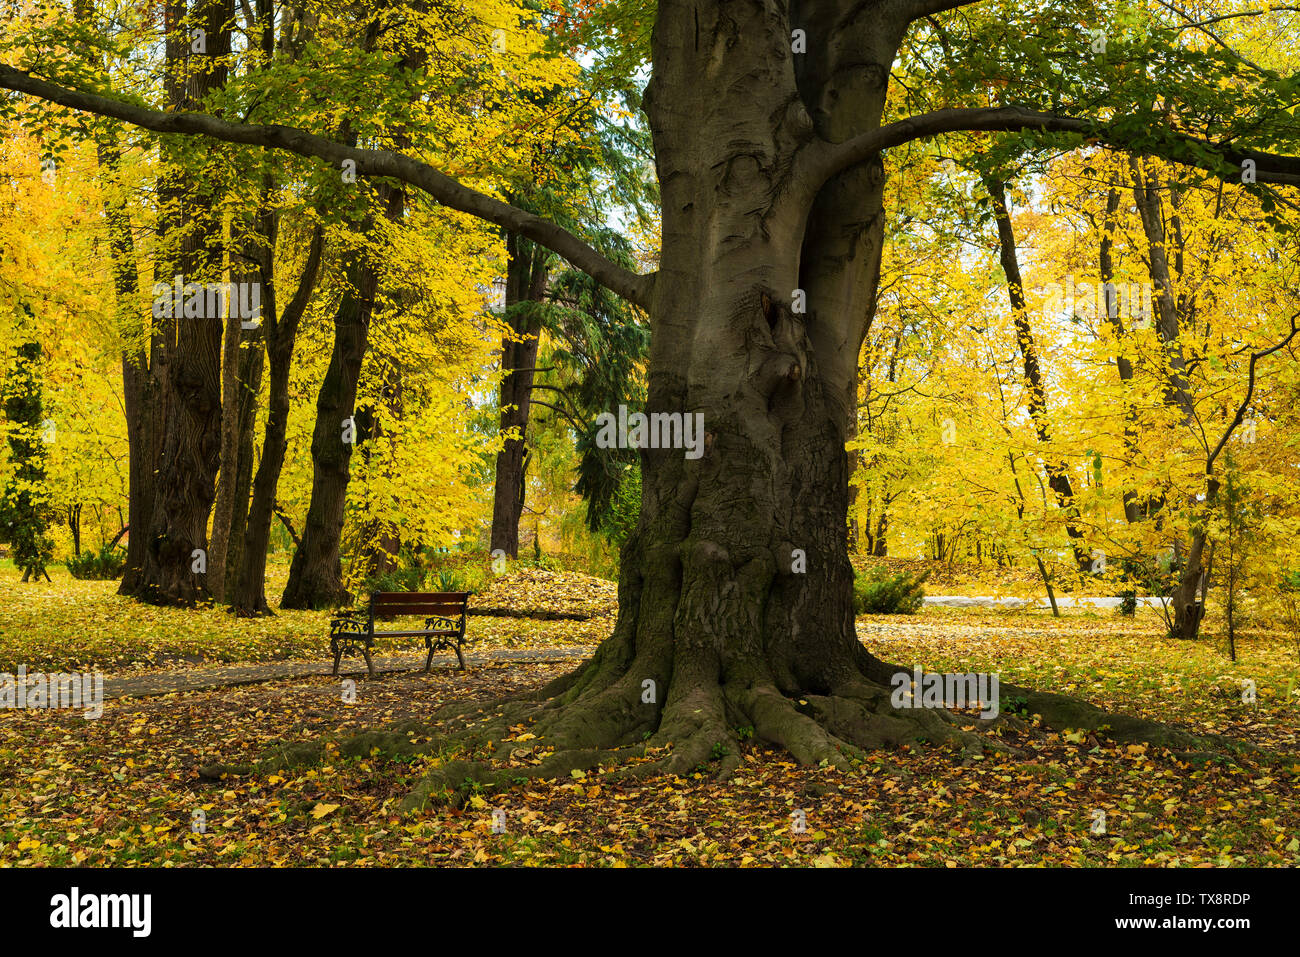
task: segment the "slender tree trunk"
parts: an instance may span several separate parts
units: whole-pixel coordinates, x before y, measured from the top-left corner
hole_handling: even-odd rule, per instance
[[[1107,201],[1099,247],[1099,277],[1104,289],[1109,290],[1113,284],[1115,272],[1113,250],[1117,218],[1121,194],[1117,188],[1111,187],[1108,192]],[[1127,384],[1132,381],[1134,373],[1132,362],[1124,352],[1123,346],[1126,330],[1118,306],[1118,296],[1107,291],[1104,299],[1107,318],[1114,332],[1117,344],[1116,367],[1121,382]],[[1139,433],[1134,409],[1125,396],[1125,446],[1130,463],[1139,456]],[[1126,521],[1131,524],[1140,521],[1149,514],[1151,503],[1139,501],[1135,493],[1126,489],[1123,494],[1123,505]],[[1132,312],[1132,296],[1130,292],[1128,300]]]
[[[511,335],[503,336],[501,367],[504,373],[500,388],[500,434],[507,436],[497,456],[490,547],[493,552],[501,549],[509,558],[518,558],[519,524],[525,500],[526,479],[525,470],[527,428],[541,331],[535,319],[526,309],[512,311]],[[545,292],[547,258],[545,251],[524,240],[511,236],[506,240],[509,254],[506,291],[506,309],[528,302],[539,302]]]
[[[155,492],[155,473],[158,451],[158,400],[157,383],[150,371],[149,341],[151,337],[148,326],[135,318],[139,303],[139,286],[134,242],[129,214],[114,190],[120,185],[119,172],[120,161],[115,141],[101,141],[97,147],[98,164],[106,185],[104,208],[114,286],[118,327],[126,344],[121,355],[124,409],[128,448],[128,527],[138,531],[128,536],[124,575],[118,594],[134,594],[143,564],[147,536],[142,530],[150,526]]]
[[[1149,271],[1154,287],[1153,299],[1157,310],[1156,327],[1164,349],[1165,403],[1181,413],[1183,426],[1192,427],[1195,417],[1195,407],[1180,338],[1181,320],[1178,302],[1187,300],[1176,299],[1175,286],[1168,259],[1168,239],[1161,202],[1156,185],[1136,158],[1130,158],[1130,169],[1134,185],[1133,191],[1149,249]],[[1209,581],[1202,563],[1207,542],[1205,531],[1199,525],[1193,529],[1178,581],[1169,597],[1173,612],[1172,637],[1195,639],[1204,616],[1204,596]],[[1210,476],[1205,505],[1210,507],[1218,484]]]
[[[236,490],[239,466],[240,426],[240,348],[243,337],[238,309],[232,307],[225,323],[221,372],[221,407],[220,442],[218,476],[213,510],[208,582],[212,598],[218,602],[224,601],[228,543],[236,504]]]
[[[404,415],[402,380],[402,370],[399,364],[389,360],[382,371],[382,403],[378,408],[366,407],[366,420],[358,435],[365,435],[364,445],[359,437],[357,448],[368,467],[372,467],[373,456],[377,453],[381,456],[377,466],[383,470],[384,478],[391,475],[387,462],[391,461],[391,455],[386,456],[384,445],[388,445],[388,453],[392,451],[393,433],[401,428],[401,422]],[[398,528],[386,519],[373,519],[363,528],[357,564],[363,578],[377,577],[400,567],[403,542]],[[358,411],[358,423],[362,423],[362,413]]]
[[[244,542],[246,534],[255,457],[255,423],[258,403],[265,366],[263,326],[255,330],[245,330],[248,347],[241,350],[239,369],[238,424],[239,440],[237,458],[237,469],[234,486],[234,508],[231,516],[223,600],[232,606],[238,604],[238,586],[245,557]]]
[[[138,267],[129,211],[120,194],[120,158],[117,135],[107,133],[96,140],[97,165],[104,188],[103,213],[109,242],[110,262],[114,288],[116,325],[124,344],[121,355],[124,413],[128,446],[128,518],[113,544],[132,526],[138,531],[128,538],[123,578],[117,593],[130,596],[138,586],[148,537],[141,531],[150,525],[155,494],[155,472],[158,454],[159,414],[157,383],[151,372],[150,350],[156,351],[158,341],[147,321],[138,320],[139,296]],[[90,0],[74,0],[74,13],[83,24],[93,25],[96,17]],[[180,92],[173,79],[167,89],[179,98]],[[172,56],[174,48],[169,46],[167,55]]]
[[[854,482],[854,478],[859,469],[864,468],[861,450],[854,450],[850,455],[849,465],[848,514],[849,518],[848,539],[848,546],[851,552],[857,552],[860,538],[858,508],[859,484]],[[849,417],[847,440],[851,445],[858,437],[858,402],[861,383],[861,371],[860,364],[855,374],[855,381],[852,413]]]
[[[276,213],[270,209],[272,183],[268,177],[263,186],[261,211],[244,224],[245,234],[239,242],[242,249],[231,276],[238,283],[258,284],[260,312],[254,325],[244,329],[244,319],[234,307],[226,324],[222,370],[223,408],[220,461],[212,527],[210,586],[215,600],[230,603],[235,596],[242,557],[253,462],[253,429],[265,360],[264,343],[267,318],[275,309],[274,288],[263,266],[273,259]]]
[[[874,543],[871,554],[876,557],[886,557],[888,553],[888,533],[889,521],[887,503],[882,502],[882,508],[876,520],[876,528],[874,536]]]
[[[265,353],[259,347],[251,357],[255,362],[242,377],[251,384],[247,404],[240,403],[241,441],[236,500],[240,504],[232,522],[227,578],[234,585],[233,594],[228,590],[228,602],[237,615],[250,616],[270,614],[265,592],[267,555],[280,474],[287,451],[287,421],[290,410],[289,377],[298,328],[316,286],[323,252],[323,230],[318,224],[312,231],[304,267],[295,293],[280,313],[275,277],[277,248],[280,237],[280,215],[268,201],[278,181],[268,172],[263,182],[264,201],[253,226],[258,242],[250,246],[247,257],[256,265],[255,276],[262,286],[262,323],[256,333],[264,339]],[[267,63],[288,52],[291,46],[277,46],[276,12],[273,0],[255,0],[254,7],[263,57]],[[256,398],[265,366],[269,366],[268,412],[260,459],[253,477],[253,429]],[[280,23],[286,35],[292,35],[295,25],[292,15]]]
[[[273,521],[280,474],[287,451],[287,422],[291,407],[289,387],[291,363],[300,321],[316,284],[322,257],[323,234],[319,227],[313,234],[306,262],[295,294],[280,316],[276,316],[274,286],[269,280],[273,272],[274,259],[269,251],[262,265],[263,280],[271,289],[265,307],[269,382],[268,411],[261,458],[256,473],[244,536],[238,594],[231,604],[239,615],[262,615],[270,612],[265,593],[265,575],[271,525]]]
[[[355,429],[354,413],[357,389],[377,284],[377,272],[372,266],[361,264],[348,267],[347,287],[335,315],[333,353],[318,396],[312,443],[313,484],[309,506],[302,532],[302,542],[292,559],[288,581],[281,600],[281,608],[319,608],[342,604],[349,598],[342,582],[340,547],[353,445],[344,440],[349,424]]]
[[[366,257],[349,265],[345,290],[335,315],[333,353],[317,399],[317,413],[312,442],[313,482],[310,503],[301,536],[301,544],[295,551],[280,607],[290,609],[330,607],[346,602],[349,596],[343,584],[340,548],[353,446],[345,441],[345,423],[354,417],[356,395],[379,278],[379,265]],[[400,218],[403,205],[402,191],[382,186],[379,196],[390,219]]]
[[[1018,257],[1018,249],[1007,203],[1004,184],[992,176],[986,176],[983,181],[993,206],[999,239],[999,257],[1007,283],[1019,350],[1023,360],[1023,381],[1029,396],[1028,410],[1040,445],[1050,445],[1051,433],[1047,415],[1047,396],[1037,349],[1028,315]],[[1048,482],[1063,513],[1066,532],[1071,541],[1071,547],[1076,566],[1081,574],[1089,574],[1091,566],[1090,552],[1084,544],[1085,534],[1080,524],[1071,481],[1064,465],[1049,455],[1044,460]]]

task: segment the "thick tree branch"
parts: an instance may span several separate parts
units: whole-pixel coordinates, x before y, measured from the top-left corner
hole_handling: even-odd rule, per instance
[[[296,548],[301,547],[301,539],[296,531],[290,518],[277,501],[273,504],[272,508],[275,515],[279,518]]]
[[[575,419],[568,411],[553,404],[532,397],[531,404],[543,407],[551,410],[563,416],[574,428],[580,436],[586,432],[587,427]]]
[[[0,65],[0,86],[72,109],[116,119],[158,133],[207,136],[222,141],[290,151],[306,157],[318,157],[341,169],[344,160],[354,161],[356,173],[396,179],[420,188],[442,204],[477,217],[524,236],[557,253],[611,291],[649,311],[654,275],[638,275],[613,263],[577,237],[553,223],[463,185],[418,159],[393,151],[354,148],[291,126],[236,124],[208,114],[186,112],[168,113],[98,95],[65,88],[11,67]]]
[[[841,171],[866,161],[880,151],[915,140],[944,133],[990,131],[1012,132],[1027,130],[1076,133],[1092,137],[1120,149],[1126,148],[1122,140],[1108,136],[1105,125],[1095,121],[1029,110],[1021,106],[987,108],[946,108],[897,121],[837,144],[823,142],[812,146],[806,156],[814,182],[823,183]],[[1239,167],[1248,158],[1256,163],[1256,182],[1300,185],[1300,158],[1224,147],[1199,138],[1182,136],[1182,141],[1214,152],[1226,162]]]
[[[903,14],[909,23],[925,17],[975,4],[983,0],[902,0],[900,5]]]

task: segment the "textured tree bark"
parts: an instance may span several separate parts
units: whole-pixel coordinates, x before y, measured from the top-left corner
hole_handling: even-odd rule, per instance
[[[236,613],[242,616],[264,615],[270,612],[265,593],[265,575],[271,525],[273,521],[279,479],[287,451],[287,422],[291,406],[289,389],[291,363],[299,325],[314,290],[322,258],[323,234],[319,227],[312,236],[305,265],[295,295],[277,317],[275,288],[273,283],[274,259],[269,250],[262,262],[261,270],[268,293],[264,303],[269,379],[268,410],[261,457],[254,481],[244,537],[237,595],[231,603]],[[277,230],[269,224],[267,230],[273,248]]]
[[[289,609],[323,608],[343,603],[349,598],[343,584],[340,546],[353,446],[343,441],[345,421],[353,417],[358,384],[379,278],[379,266],[365,255],[349,265],[346,287],[335,316],[335,334],[331,361],[319,393],[312,444],[313,482],[311,498],[299,546],[295,552],[280,607]],[[404,203],[402,191],[385,185],[378,191],[387,216],[394,220],[400,218]]]
[[[283,609],[305,609],[329,607],[345,603],[348,597],[342,581],[340,543],[344,517],[352,445],[344,441],[345,423],[354,416],[357,388],[377,286],[377,271],[368,264],[355,264],[348,267],[348,286],[335,314],[333,353],[318,395],[312,443],[313,485],[301,542],[292,559],[288,581],[280,602]]]
[[[239,467],[240,429],[240,347],[243,336],[238,308],[232,308],[225,324],[221,364],[221,413],[219,459],[209,552],[210,568],[208,578],[209,589],[214,600],[220,602],[224,600],[228,545],[236,504],[235,498]]]
[[[1133,193],[1149,248],[1148,265],[1154,289],[1153,299],[1157,310],[1156,327],[1165,352],[1165,404],[1180,411],[1183,426],[1191,426],[1195,418],[1194,397],[1179,336],[1190,301],[1175,294],[1175,279],[1168,260],[1168,239],[1162,206],[1156,185],[1136,158],[1130,158],[1129,164],[1133,182]],[[1204,597],[1208,587],[1208,572],[1202,563],[1208,538],[1203,527],[1193,527],[1177,582],[1169,597],[1173,616],[1170,637],[1189,639],[1196,638],[1205,613]],[[1211,476],[1206,495],[1206,505],[1212,505],[1217,484]],[[1181,246],[1180,242],[1175,250],[1181,275]]]
[[[702,457],[688,459],[682,449],[642,449],[643,494],[640,520],[622,555],[618,625],[589,663],[541,692],[549,701],[537,723],[539,738],[583,752],[642,740],[662,757],[648,766],[682,770],[720,757],[721,774],[736,766],[735,728],[746,726],[802,761],[844,764],[857,749],[929,736],[933,740],[962,740],[962,733],[934,711],[891,712],[883,667],[860,645],[855,632],[847,543],[848,465],[845,442],[853,409],[858,353],[873,311],[881,253],[883,175],[879,162],[868,162],[823,181],[798,159],[818,135],[835,143],[879,125],[888,73],[905,21],[867,9],[841,20],[833,4],[799,4],[790,15],[777,3],[700,4],[661,2],[654,38],[654,73],[644,101],[655,141],[663,214],[663,253],[654,289],[648,413],[702,414],[706,437]],[[819,55],[795,62],[790,26],[800,26]],[[644,689],[660,689],[649,703]]]
[[[121,358],[124,410],[128,447],[128,528],[147,529],[151,521],[155,489],[155,470],[158,452],[158,403],[157,384],[150,371],[150,352],[142,342],[123,350]],[[105,194],[104,213],[109,242],[118,324],[128,343],[145,331],[132,316],[139,294],[135,248],[129,215],[123,203]],[[137,587],[147,538],[142,531],[128,537],[124,574],[118,594],[131,595]],[[109,187],[118,186],[119,157],[115,141],[101,141],[97,146],[98,165]]]
[[[503,336],[501,367],[505,373],[500,386],[500,434],[508,436],[497,456],[490,551],[502,550],[510,558],[518,558],[519,524],[525,500],[525,470],[526,436],[540,336],[537,320],[526,311],[515,311],[511,320],[512,335]],[[505,304],[507,310],[521,303],[540,301],[545,292],[547,255],[545,250],[515,236],[507,236],[507,247],[509,252]]]
[[[1104,288],[1113,283],[1114,275],[1113,239],[1116,228],[1120,197],[1120,191],[1113,186],[1109,189],[1099,246],[1099,278]],[[1133,524],[1148,516],[1154,503],[1140,501],[1132,490],[1125,490],[1123,494],[1123,504],[1126,522]],[[1139,455],[1138,441],[1139,437],[1134,410],[1126,401],[1125,420],[1125,445],[1130,463]],[[1107,318],[1113,329],[1117,342],[1122,342],[1126,331],[1118,307],[1118,299],[1113,300],[1108,297],[1106,301]],[[1132,362],[1123,352],[1122,347],[1117,353],[1115,361],[1120,381],[1126,384],[1132,381],[1134,372]]]
[[[220,362],[222,327],[219,319],[188,319],[179,317],[161,321],[164,360],[155,367],[161,381],[161,440],[152,513],[147,528],[143,561],[132,595],[155,604],[189,605],[207,600],[207,522],[213,502],[220,446]],[[177,267],[186,282],[219,282],[222,262],[221,215],[211,197],[204,197],[173,181],[163,191],[168,198],[186,200],[171,207],[175,217],[183,207],[196,210],[182,235]],[[205,62],[191,65],[184,106],[191,108],[225,82],[233,0],[206,0],[199,7],[197,22],[207,32]],[[174,71],[189,49],[175,29],[169,31],[168,54]],[[176,27],[180,19],[168,19]]]
[[[229,538],[225,568],[225,588],[222,598],[229,605],[238,606],[238,586],[245,557],[244,545],[247,528],[253,475],[255,419],[265,366],[263,327],[244,333],[250,345],[242,350],[239,366],[238,435],[237,469],[234,486],[234,508],[231,516]],[[263,309],[267,308],[267,293],[263,292]]]

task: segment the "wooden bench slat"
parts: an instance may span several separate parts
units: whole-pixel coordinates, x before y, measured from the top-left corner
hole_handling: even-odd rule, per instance
[[[394,596],[402,597],[463,599],[472,596],[473,592],[373,592],[371,598],[382,598]]]
[[[420,604],[410,605],[391,605],[378,607],[373,610],[374,617],[378,619],[387,619],[405,616],[430,616],[459,617],[466,612],[465,606]]]
[[[380,592],[372,595],[370,600],[374,604],[383,604],[391,602],[403,603],[420,602],[436,602],[465,604],[471,593],[441,593],[437,592],[429,593]]]

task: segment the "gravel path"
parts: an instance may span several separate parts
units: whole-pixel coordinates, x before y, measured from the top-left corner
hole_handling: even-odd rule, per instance
[[[156,696],[178,692],[197,691],[290,678],[329,675],[332,668],[332,657],[321,660],[292,660],[242,665],[195,667],[182,670],[142,672],[120,676],[105,676],[104,698]],[[594,646],[564,646],[555,648],[486,650],[478,654],[466,652],[467,667],[496,662],[536,662],[578,660],[594,652]],[[373,656],[376,673],[380,674],[422,669],[427,653],[421,652],[411,655]],[[364,662],[357,658],[343,660],[340,677],[361,677],[365,675]],[[433,667],[454,670],[455,656],[436,656]]]
[[[1016,608],[1029,607],[1050,608],[1050,603],[1046,597],[1035,599],[1006,598],[969,596],[926,596],[923,604],[950,607],[983,607]],[[1056,602],[1059,608],[1089,606],[1099,608],[1113,609],[1119,606],[1122,600],[1117,597],[1089,597],[1057,596]],[[1148,607],[1156,607],[1169,599],[1154,597],[1138,597],[1138,603]]]

